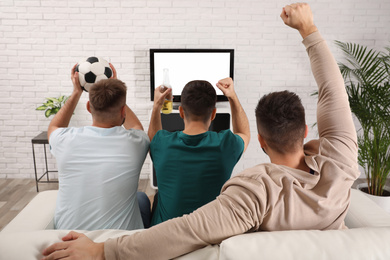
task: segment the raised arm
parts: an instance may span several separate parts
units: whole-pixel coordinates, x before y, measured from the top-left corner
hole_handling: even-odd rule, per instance
[[[217,87],[222,91],[224,95],[228,98],[231,109],[232,122],[233,128],[233,133],[239,135],[243,140],[245,145],[243,150],[245,151],[249,143],[250,139],[250,131],[249,122],[245,112],[241,105],[234,89],[234,84],[232,78],[226,78],[221,80],[217,83]]]
[[[140,121],[133,111],[127,106],[129,105],[125,105],[126,116],[123,125],[125,129],[133,129],[144,130],[142,125]]]
[[[172,90],[171,88],[166,88],[164,92],[161,93],[161,86],[159,86],[159,87],[155,89],[154,98],[154,103],[148,131],[148,135],[151,142],[154,136],[158,131],[162,129],[161,116],[161,112],[160,112],[164,102],[165,98],[170,94],[171,94]]]
[[[313,74],[318,86],[319,90],[317,110],[317,121],[319,134],[320,138],[325,138],[331,142],[339,149],[346,153],[351,158],[357,157],[357,139],[356,132],[352,118],[347,95],[346,93],[343,79],[336,62],[325,41],[317,30],[317,27],[314,25],[312,13],[308,4],[300,3],[290,5],[285,7],[282,12],[281,17],[285,23],[287,25],[298,30],[303,37],[303,41],[310,59],[311,66]],[[333,155],[329,154],[330,158]]]
[[[54,131],[58,128],[64,127],[68,127],[71,118],[80,98],[83,91],[80,85],[79,80],[79,76],[78,72],[74,72],[77,65],[77,64],[72,68],[71,73],[71,78],[73,85],[73,92],[69,98],[64,105],[58,112],[54,117],[50,123],[48,129],[48,139],[49,139],[52,132]]]
[[[125,105],[125,111],[126,115],[125,120],[123,123],[124,128],[127,129],[136,129],[143,130],[143,127],[137,116],[135,114],[128,106],[129,105]],[[112,78],[117,79],[117,72],[113,64],[109,63],[110,66],[112,70],[113,74]]]

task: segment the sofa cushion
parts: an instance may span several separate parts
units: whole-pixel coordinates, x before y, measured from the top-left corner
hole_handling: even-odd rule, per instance
[[[386,260],[390,259],[390,248],[389,244],[390,232],[390,227],[377,227],[373,228],[362,228],[342,230],[336,230],[320,231],[316,230],[310,231],[291,231],[263,232],[241,235],[230,238],[222,242],[220,246],[220,260],[234,260],[238,259],[243,260],[261,259],[286,260],[292,259],[309,260],[319,260],[323,259],[342,260],[348,259],[361,260],[371,259],[382,260]]]
[[[66,230],[43,230],[39,231],[15,232],[0,232],[0,259],[14,260],[33,260],[40,259],[43,257],[41,253],[45,248],[54,243],[60,242],[62,237],[63,237],[70,231]],[[136,232],[140,232],[141,230],[126,231],[120,230],[99,230],[95,231],[77,231],[83,233],[84,233],[91,239],[96,242],[103,242],[110,238],[114,238],[126,235],[130,235]],[[206,260],[217,260],[219,253],[219,246],[209,246],[204,248],[183,256],[176,258],[178,260],[197,260],[201,259]]]

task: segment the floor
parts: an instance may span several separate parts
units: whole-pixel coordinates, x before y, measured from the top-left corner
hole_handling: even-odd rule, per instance
[[[34,179],[0,179],[0,231],[37,195],[36,187]],[[148,179],[143,179],[139,181],[139,190],[145,192],[152,200],[155,192],[151,187]],[[39,191],[52,190],[58,189],[58,183],[39,183]]]

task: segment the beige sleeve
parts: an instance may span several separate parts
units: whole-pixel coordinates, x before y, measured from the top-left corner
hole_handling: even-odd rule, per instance
[[[245,233],[245,232],[258,229],[262,220],[262,213],[266,209],[261,205],[259,197],[265,200],[265,192],[261,192],[263,188],[254,180],[246,180],[242,178],[233,178],[231,184],[227,184],[224,192],[215,200],[192,213],[192,214],[170,220],[148,229],[133,235],[109,240],[104,244],[105,256],[106,259],[170,259],[212,244],[218,244],[223,240],[234,235]]]
[[[337,150],[342,152],[350,161],[345,163],[356,165],[357,157],[357,141],[356,130],[353,122],[347,94],[345,88],[344,81],[337,64],[325,41],[319,32],[314,32],[303,40],[309,56],[313,74],[319,89],[317,111],[317,121],[319,134],[320,138],[326,138]],[[323,155],[330,157],[335,155],[331,149],[322,149]],[[332,158],[336,160],[340,160],[340,158]]]

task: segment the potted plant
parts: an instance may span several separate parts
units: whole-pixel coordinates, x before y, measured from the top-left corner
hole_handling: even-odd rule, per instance
[[[50,97],[46,98],[46,102],[45,102],[40,106],[36,108],[36,110],[45,111],[45,117],[48,118],[52,115],[55,115],[65,103],[68,100],[69,96],[61,95],[63,96],[57,97],[59,98]]]
[[[358,145],[359,149],[358,158],[359,165],[364,169],[367,181],[366,187],[364,191],[371,195],[382,196],[390,196],[390,192],[385,190],[385,186],[387,178],[390,172],[390,69],[390,48],[385,48],[386,52],[375,51],[359,44],[347,43],[336,41],[336,43],[343,52],[346,58],[346,63],[339,63],[339,67],[344,79],[352,113],[355,115],[361,126],[358,130]]]

